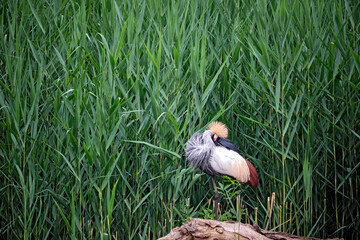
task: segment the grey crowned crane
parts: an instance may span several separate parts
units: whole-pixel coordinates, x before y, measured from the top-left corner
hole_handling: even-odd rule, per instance
[[[202,133],[195,133],[186,144],[186,156],[188,161],[194,168],[198,168],[210,176],[211,176],[215,194],[215,218],[217,221],[218,211],[218,204],[219,196],[214,177],[224,175],[228,176],[238,181],[249,185],[255,188],[258,186],[258,175],[254,166],[249,161],[242,157],[237,147],[235,146],[227,139],[228,135],[228,129],[225,124],[216,121],[209,124],[208,129]]]

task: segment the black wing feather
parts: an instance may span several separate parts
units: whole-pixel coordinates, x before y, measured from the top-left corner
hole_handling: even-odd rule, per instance
[[[229,139],[223,138],[218,137],[216,141],[215,140],[215,145],[220,146],[222,146],[228,149],[236,152],[241,155],[241,154],[238,148],[234,145],[233,145]]]

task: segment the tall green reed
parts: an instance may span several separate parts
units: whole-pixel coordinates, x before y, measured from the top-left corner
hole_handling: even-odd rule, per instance
[[[236,187],[221,179],[219,183],[223,190],[221,208],[228,218],[255,221],[262,227],[289,232],[302,235],[325,237],[329,236],[358,237],[359,215],[358,167],[359,135],[359,4],[351,1],[330,2],[294,1],[179,2],[139,1],[44,1],[30,1],[5,1],[1,6],[1,72],[0,113],[1,199],[0,235],[9,238],[51,238],[150,239],[158,237],[192,217],[201,217],[213,195],[209,177],[187,167],[183,152],[187,139],[213,120],[221,120],[229,126],[231,139],[257,168],[260,178],[260,187],[255,190],[245,187]],[[274,192],[272,208],[266,199]],[[240,205],[247,210],[247,214],[238,210]]]

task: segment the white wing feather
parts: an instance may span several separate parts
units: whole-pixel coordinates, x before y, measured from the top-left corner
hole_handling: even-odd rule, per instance
[[[249,168],[244,158],[236,152],[225,148],[226,147],[216,146],[210,161],[211,167],[216,171],[224,175],[228,175],[228,176],[232,177],[241,182],[246,182],[250,180],[250,173]]]

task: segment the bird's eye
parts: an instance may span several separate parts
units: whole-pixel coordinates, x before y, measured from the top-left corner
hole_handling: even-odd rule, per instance
[[[215,135],[211,135],[212,140],[215,142],[217,139],[216,140],[216,135],[214,134]]]

